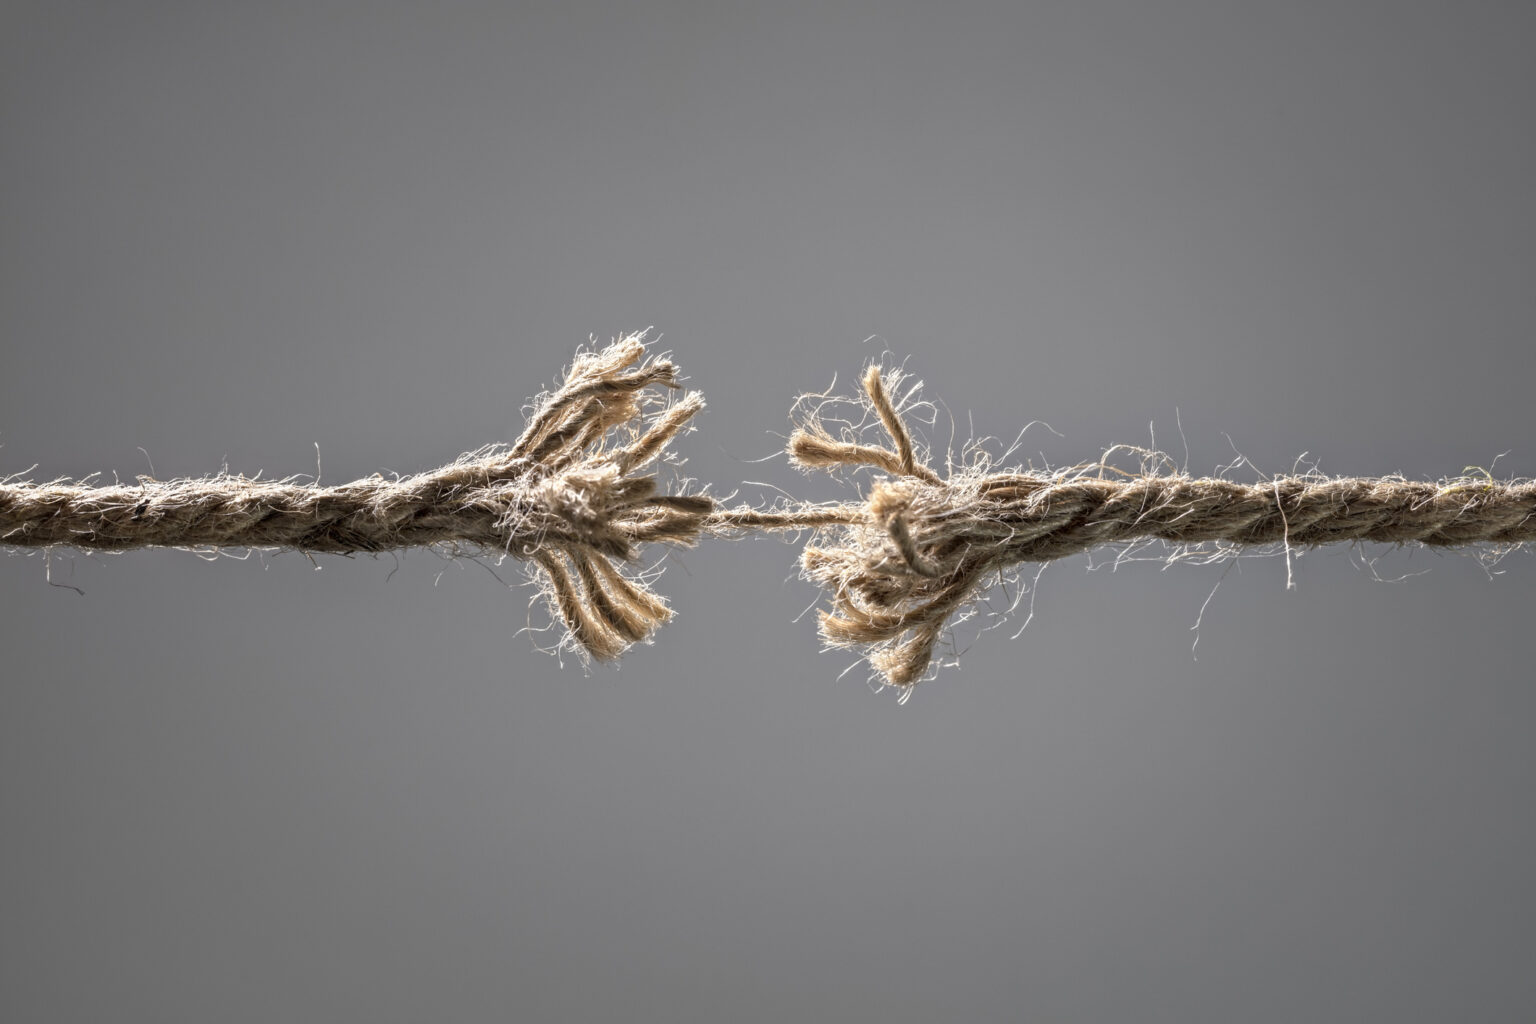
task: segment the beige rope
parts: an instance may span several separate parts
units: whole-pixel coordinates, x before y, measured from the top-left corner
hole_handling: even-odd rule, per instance
[[[378,552],[413,546],[435,546],[458,552],[504,553],[540,567],[548,597],[581,651],[601,659],[614,658],[670,618],[668,606],[638,579],[622,574],[614,563],[636,561],[642,544],[659,540],[688,546],[697,540],[715,503],[704,495],[658,495],[655,477],[634,475],[661,457],[669,443],[705,404],[695,391],[664,407],[654,391],[679,387],[674,363],[647,359],[642,336],[635,335],[576,358],[561,387],[539,398],[523,435],[512,445],[483,448],[429,473],[394,479],[378,476],[326,488],[291,480],[265,481],[230,475],[162,481],[142,477],[137,485],[91,486],[87,483],[0,481],[0,545],[120,551],[151,546],[209,550],[278,548],[331,553]]]
[[[429,473],[394,479],[376,476],[337,486],[230,476],[94,486],[88,482],[0,480],[0,546],[118,551],[147,547],[374,552],[417,546],[508,555],[532,564],[573,648],[591,657],[612,660],[670,618],[671,610],[641,579],[622,571],[649,541],[692,546],[702,534],[733,536],[766,531],[818,531],[800,559],[804,574],[829,591],[831,608],[820,613],[820,632],[827,645],[861,651],[888,684],[908,688],[926,674],[947,624],[991,582],[1022,563],[1049,561],[1104,545],[1154,538],[1177,544],[1284,545],[1287,550],[1346,541],[1413,542],[1433,546],[1516,545],[1536,540],[1536,482],[1462,478],[1434,483],[1391,478],[1284,477],[1253,484],[1164,473],[1106,479],[1104,464],[1051,473],[1000,471],[980,462],[942,477],[922,460],[892,394],[896,381],[872,365],[864,375],[861,402],[890,438],[889,449],[830,431],[813,405],[789,440],[790,461],[803,468],[865,467],[880,471],[862,502],[722,509],[705,494],[661,494],[656,477],[643,475],[705,404],[696,391],[668,403],[659,393],[680,388],[674,363],[647,358],[642,334],[576,357],[562,385],[538,399],[523,435],[512,445],[483,448]]]
[[[864,398],[892,439],[892,450],[835,438],[813,411],[789,439],[790,459],[802,468],[871,467],[890,475],[872,483],[860,514],[843,518],[802,551],[802,572],[829,592],[832,608],[819,613],[820,633],[829,647],[861,650],[888,684],[908,687],[925,675],[949,618],[974,601],[984,586],[1018,564],[1054,560],[1104,545],[1154,538],[1177,544],[1219,542],[1238,547],[1284,544],[1288,550],[1349,541],[1413,543],[1442,547],[1484,544],[1511,546],[1536,540],[1536,482],[1462,478],[1434,483],[1391,478],[1284,477],[1255,485],[1175,474],[1106,479],[1102,464],[1055,473],[964,469],[944,479],[914,457],[909,430],[895,411],[880,369],[871,366],[863,379]]]

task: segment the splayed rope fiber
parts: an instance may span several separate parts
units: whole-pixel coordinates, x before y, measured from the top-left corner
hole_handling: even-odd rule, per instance
[[[927,674],[948,624],[976,602],[984,589],[1022,564],[1045,562],[1106,545],[1156,538],[1178,545],[1309,547],[1346,541],[1513,546],[1536,540],[1536,482],[1460,478],[1428,483],[1392,478],[1283,477],[1252,484],[1163,472],[1107,478],[1104,463],[1058,471],[993,470],[983,455],[942,476],[927,464],[903,419],[899,372],[868,368],[859,402],[882,427],[890,446],[868,444],[851,424],[834,433],[821,413],[826,396],[807,396],[788,450],[793,463],[804,469],[864,468],[878,472],[862,502],[722,509],[706,494],[662,494],[648,470],[705,404],[696,391],[668,402],[661,394],[681,388],[674,363],[647,357],[642,333],[576,358],[561,386],[537,398],[525,431],[515,444],[483,448],[429,473],[394,479],[377,476],[337,486],[230,476],[94,486],[89,482],[0,480],[0,546],[118,551],[140,548],[279,549],[348,554],[430,545],[449,552],[505,555],[531,563],[570,646],[588,656],[608,660],[653,634],[672,612],[641,578],[620,568],[635,563],[645,542],[693,545],[701,535],[733,536],[764,531],[818,531],[800,559],[804,575],[829,591],[831,608],[820,613],[820,633],[828,646],[858,650],[888,684],[908,689]]]

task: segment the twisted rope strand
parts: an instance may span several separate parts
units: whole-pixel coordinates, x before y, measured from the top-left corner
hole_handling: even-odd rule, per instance
[[[347,554],[418,546],[510,556],[529,563],[570,648],[605,661],[648,639],[673,614],[665,601],[619,566],[636,562],[644,543],[694,544],[703,535],[737,537],[760,532],[815,531],[801,558],[802,573],[828,591],[830,607],[819,612],[820,633],[827,646],[859,650],[888,684],[907,688],[925,676],[950,620],[975,602],[987,585],[1021,564],[1054,560],[1105,545],[1157,539],[1173,544],[1306,547],[1360,541],[1451,546],[1488,544],[1507,547],[1536,541],[1536,482],[1461,477],[1435,483],[1385,478],[1282,477],[1250,484],[1174,473],[1106,478],[1104,463],[1057,472],[995,471],[981,458],[942,477],[921,456],[893,394],[901,378],[871,365],[862,378],[865,422],[879,421],[890,446],[866,444],[852,425],[834,436],[820,413],[824,395],[802,415],[787,447],[791,463],[803,469],[867,468],[880,472],[860,502],[722,508],[707,494],[662,494],[656,476],[644,475],[705,405],[697,391],[667,403],[658,392],[681,390],[676,365],[665,359],[647,359],[643,332],[577,356],[560,387],[537,398],[523,434],[512,444],[482,448],[430,472],[391,480],[379,475],[336,486],[228,475],[97,487],[85,481],[0,481],[0,546],[118,551],[140,548],[280,549]]]

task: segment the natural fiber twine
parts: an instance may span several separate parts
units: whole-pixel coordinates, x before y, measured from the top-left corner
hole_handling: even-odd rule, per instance
[[[880,470],[857,514],[823,532],[802,554],[802,572],[830,593],[831,610],[819,612],[820,633],[828,646],[862,651],[887,684],[906,688],[924,676],[948,620],[975,600],[981,590],[1022,563],[1042,563],[1107,545],[1154,538],[1179,546],[1213,543],[1238,548],[1284,545],[1285,551],[1355,540],[1446,547],[1486,544],[1509,547],[1536,540],[1536,480],[1501,482],[1479,477],[1423,482],[1394,478],[1283,477],[1253,484],[1175,474],[1107,478],[1103,462],[1052,473],[991,470],[984,458],[943,478],[916,457],[908,429],[892,403],[888,376],[872,365],[863,378],[864,400],[890,437],[890,449],[832,436],[813,406],[788,444],[792,461],[804,468],[868,467]]]
[[[548,597],[579,650],[602,660],[616,657],[670,618],[670,608],[642,582],[617,567],[637,560],[641,544],[658,540],[687,546],[696,542],[715,503],[705,496],[657,494],[657,478],[638,474],[656,461],[705,403],[695,391],[667,406],[655,390],[679,388],[677,366],[664,359],[647,359],[642,335],[631,335],[596,353],[578,354],[560,388],[540,396],[523,434],[513,445],[484,447],[432,472],[395,479],[372,477],[333,487],[226,475],[99,487],[80,482],[0,482],[0,544],[21,547],[69,547],[101,551],[167,546],[200,550],[279,549],[347,554],[431,545],[455,553],[495,553],[532,561],[541,570]]]
[[[826,396],[808,396],[788,449],[792,463],[807,469],[865,468],[877,472],[861,502],[722,509],[705,494],[663,494],[649,470],[705,403],[696,391],[665,399],[680,388],[675,364],[647,356],[642,333],[576,357],[562,385],[538,398],[525,431],[513,445],[483,448],[431,472],[400,478],[373,477],[333,487],[226,475],[166,481],[141,478],[136,485],[0,480],[0,546],[113,551],[162,546],[201,550],[274,549],[351,554],[429,545],[449,552],[507,555],[535,565],[551,608],[567,628],[566,642],[585,656],[612,660],[670,618],[671,610],[640,578],[626,571],[649,541],[692,546],[700,536],[815,530],[801,560],[803,573],[828,591],[831,608],[820,613],[820,632],[827,646],[859,650],[887,684],[908,689],[928,673],[948,622],[974,604],[985,588],[1025,563],[1045,562],[1106,545],[1156,539],[1180,546],[1303,548],[1351,541],[1511,547],[1536,540],[1536,482],[1462,477],[1435,482],[1303,475],[1250,483],[1166,473],[1115,476],[1103,462],[1059,471],[994,470],[984,456],[941,476],[921,457],[895,398],[901,374],[870,366],[858,401],[881,425],[890,446],[868,444],[851,424],[834,433],[822,413]]]

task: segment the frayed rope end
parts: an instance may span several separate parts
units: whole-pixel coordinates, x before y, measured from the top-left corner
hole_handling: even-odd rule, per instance
[[[0,545],[48,550],[60,546],[100,552],[166,546],[213,554],[233,550],[295,550],[307,553],[374,553],[420,545],[449,553],[489,553],[529,561],[542,576],[552,615],[566,626],[565,645],[592,659],[611,659],[652,634],[672,613],[642,580],[625,575],[619,565],[637,561],[642,544],[655,541],[694,544],[716,504],[708,495],[660,494],[658,480],[647,472],[704,406],[702,395],[689,391],[670,401],[663,395],[682,391],[677,368],[666,358],[647,358],[644,332],[624,337],[597,351],[578,354],[559,387],[536,398],[521,437],[510,445],[490,445],[428,472],[392,479],[378,475],[327,488],[295,478],[267,481],[232,475],[96,486],[89,480],[36,483],[0,478]]]
[[[676,366],[665,358],[647,359],[643,332],[619,339],[600,351],[577,356],[560,387],[536,400],[527,428],[507,454],[533,466],[532,502],[512,506],[503,521],[509,536],[532,538],[512,555],[530,560],[543,578],[543,593],[553,614],[567,630],[561,645],[603,662],[617,658],[635,643],[644,642],[673,615],[669,606],[640,578],[624,574],[619,564],[634,562],[643,543],[658,541],[687,546],[695,544],[716,504],[707,495],[657,494],[657,477],[634,475],[666,456],[668,446],[704,407],[702,394],[689,391],[670,405],[653,390],[680,388]]]
[[[900,410],[913,395],[894,403],[890,395],[900,387],[901,373],[870,365],[862,379],[862,404],[877,417],[892,444],[889,448],[856,442],[857,427],[849,426],[835,437],[818,411],[826,396],[811,396],[816,404],[801,403],[805,410],[787,445],[791,463],[805,470],[869,467],[890,475],[871,485],[859,518],[824,529],[819,543],[808,544],[801,554],[802,575],[829,592],[832,608],[818,611],[819,632],[827,648],[859,650],[887,685],[909,689],[927,674],[949,617],[968,602],[981,585],[986,569],[957,549],[915,533],[919,517],[931,518],[952,504],[951,488],[919,455]]]

